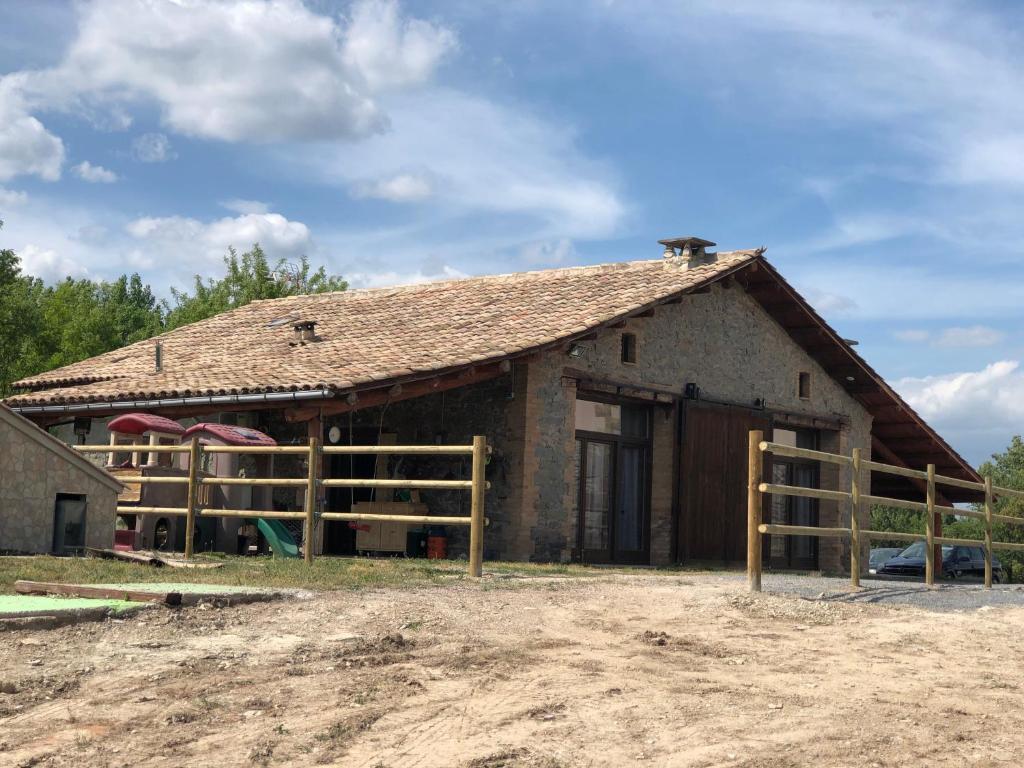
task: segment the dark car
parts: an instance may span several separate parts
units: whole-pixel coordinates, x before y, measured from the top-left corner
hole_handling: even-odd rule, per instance
[[[941,576],[951,579],[969,575],[984,576],[985,566],[984,548],[980,547],[960,546],[942,546]],[[876,570],[879,575],[907,576],[924,576],[926,545],[922,540],[912,544],[895,557],[890,559]],[[992,556],[993,582],[1000,582],[1003,578],[1003,568],[998,559]]]
[[[870,550],[869,559],[869,566],[868,570],[869,574],[876,574],[881,567],[892,558],[897,556],[903,551],[903,547],[877,547]]]

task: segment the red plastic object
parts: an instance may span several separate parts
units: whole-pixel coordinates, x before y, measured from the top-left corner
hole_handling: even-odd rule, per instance
[[[191,437],[194,433],[205,432],[216,437],[229,445],[272,446],[277,445],[276,441],[264,433],[250,428],[214,423],[198,423],[184,431],[183,437]]]
[[[428,536],[427,541],[427,559],[447,559],[447,536]]]
[[[137,532],[129,529],[122,529],[114,531],[114,549],[121,551],[132,551],[136,549],[136,538]]]
[[[140,435],[148,431],[152,431],[178,435],[186,434],[186,430],[177,422],[165,417],[143,413],[128,413],[112,419],[107,426],[109,431],[124,434]]]

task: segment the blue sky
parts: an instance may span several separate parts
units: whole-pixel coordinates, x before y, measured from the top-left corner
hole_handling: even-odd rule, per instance
[[[657,238],[682,234],[704,235],[726,249],[766,245],[769,258],[843,334],[860,340],[862,354],[973,462],[1003,448],[1024,421],[1021,322],[1024,311],[1024,129],[1023,6],[985,3],[724,2],[405,2],[110,0],[75,2],[0,3],[0,242],[19,251],[27,270],[51,280],[65,275],[107,277],[137,270],[161,292],[196,273],[215,274],[228,244],[244,249],[257,239],[273,257],[308,255],[360,286],[660,256]]]

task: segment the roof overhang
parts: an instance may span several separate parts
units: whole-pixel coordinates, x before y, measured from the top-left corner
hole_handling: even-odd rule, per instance
[[[933,463],[938,474],[974,482],[983,482],[976,470],[962,457],[902,399],[810,305],[766,260],[759,259],[737,272],[734,278],[790,336],[872,416],[872,454],[877,461],[920,470]],[[905,478],[874,472],[872,478],[872,495],[901,499],[920,500],[923,492],[922,484]],[[951,502],[978,501],[981,495],[965,489],[942,488],[943,495]]]

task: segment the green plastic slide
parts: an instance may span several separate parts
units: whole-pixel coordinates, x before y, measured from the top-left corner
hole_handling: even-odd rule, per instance
[[[259,530],[267,540],[275,557],[280,556],[288,558],[299,558],[299,549],[289,530],[279,520],[267,519],[256,519],[257,525]]]

